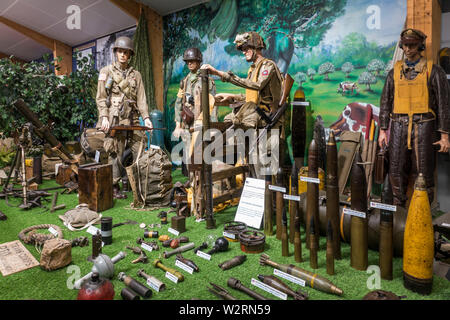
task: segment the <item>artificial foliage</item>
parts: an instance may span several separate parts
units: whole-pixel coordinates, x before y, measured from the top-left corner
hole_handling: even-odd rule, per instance
[[[20,113],[15,110],[13,104],[16,100],[21,98],[39,118],[44,124],[50,126],[55,137],[62,142],[76,140],[84,127],[92,127],[97,121],[97,110],[95,100],[95,96],[98,73],[94,66],[93,59],[74,54],[77,61],[77,70],[66,76],[56,76],[54,72],[57,63],[60,59],[52,59],[49,55],[45,55],[42,62],[34,61],[22,64],[13,62],[9,59],[0,59],[0,133],[7,137],[14,136],[19,128],[28,121]]]

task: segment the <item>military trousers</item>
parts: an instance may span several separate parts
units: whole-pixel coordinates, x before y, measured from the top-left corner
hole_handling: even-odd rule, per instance
[[[419,173],[423,173],[426,183],[428,196],[430,204],[433,202],[434,194],[434,173],[436,165],[436,156],[433,144],[436,140],[436,123],[434,115],[432,113],[413,115],[413,123],[411,135],[411,150],[408,150],[407,144],[409,119],[407,115],[393,115],[391,123],[389,146],[389,156],[390,160],[389,167],[389,177],[392,188],[393,196],[393,204],[405,207],[407,199],[406,195],[410,176],[415,181]]]

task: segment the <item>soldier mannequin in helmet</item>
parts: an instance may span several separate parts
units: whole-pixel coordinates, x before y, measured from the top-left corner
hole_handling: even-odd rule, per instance
[[[201,82],[199,70],[202,62],[202,54],[198,48],[187,48],[183,54],[183,58],[190,72],[180,83],[180,86],[175,104],[175,117],[176,127],[172,135],[177,139],[181,137],[185,145],[186,152],[189,152],[190,148],[189,144],[190,136],[188,129],[192,127],[194,122],[198,117],[201,112],[200,100],[201,94]],[[215,84],[213,79],[209,77],[209,91],[210,95],[215,96],[216,92]],[[217,123],[217,107],[215,105],[210,115],[210,120]],[[186,116],[185,111],[192,112],[192,117]]]
[[[261,50],[267,49],[264,41],[258,33],[254,32],[245,32],[247,33],[237,35],[235,40],[236,48],[244,54],[246,61],[252,63],[248,71],[248,75],[246,79],[241,78],[237,76],[230,71],[226,72],[220,71],[209,65],[202,66],[202,69],[208,69],[210,74],[220,76],[222,81],[231,83],[235,85],[246,89],[246,94],[229,94],[225,93],[216,95],[216,101],[220,103],[226,103],[235,104],[241,102],[242,105],[237,112],[234,111],[225,117],[225,122],[230,121],[237,125],[241,125],[247,128],[261,128],[265,124],[256,111],[256,108],[261,108],[268,116],[271,112],[275,112],[278,108],[282,93],[283,76],[275,62],[264,57]],[[273,129],[281,129],[281,139],[279,145],[283,146],[284,132],[282,125],[285,117],[281,117],[278,124],[273,127]],[[259,159],[255,165],[255,171],[256,177],[262,177],[266,171],[259,164]],[[262,156],[268,155],[272,149],[269,144],[267,150],[260,150]],[[280,147],[280,153],[271,155],[279,159],[279,155],[283,152]]]
[[[389,168],[389,177],[392,188],[394,205],[405,206],[407,201],[406,194],[410,174],[414,181],[420,172],[424,175],[430,204],[433,202],[434,192],[435,151],[433,146],[437,146],[439,152],[448,152],[450,147],[448,135],[450,130],[450,113],[449,106],[450,94],[445,72],[441,67],[428,60],[422,54],[425,50],[426,35],[419,30],[411,29],[406,29],[401,34],[400,46],[404,51],[406,59],[397,62],[392,70],[388,74],[380,102],[380,132],[378,142],[380,147],[384,144],[389,146],[390,163]],[[389,142],[386,134],[390,124]]]
[[[101,69],[99,75],[96,101],[99,114],[98,128],[107,133],[112,126],[117,125],[139,125],[139,115],[144,119],[145,126],[153,127],[149,114],[147,102],[141,74],[128,64],[131,57],[134,54],[133,43],[131,39],[127,37],[119,37],[115,42],[113,49],[115,57],[115,62]],[[134,131],[130,132],[122,131],[116,133],[114,138],[109,137],[105,138],[104,148],[109,157],[109,161],[113,166],[113,190],[114,198],[126,198],[125,194],[121,193],[119,183],[122,177],[123,167],[121,160],[125,148],[130,148],[132,152],[134,161],[138,154],[141,142],[146,143],[146,134],[142,131]]]

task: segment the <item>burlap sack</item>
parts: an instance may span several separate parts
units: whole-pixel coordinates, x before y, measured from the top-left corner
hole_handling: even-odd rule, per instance
[[[126,170],[130,185],[133,192],[133,207],[164,207],[169,205],[170,201],[170,194],[173,186],[171,173],[172,169],[172,164],[167,154],[160,148],[151,147],[146,151],[130,166],[126,167]]]
[[[43,269],[47,271],[52,271],[66,266],[71,263],[72,259],[71,252],[71,242],[64,239],[55,238],[48,240],[44,243],[43,249],[41,253],[40,266]]]
[[[50,174],[54,174],[55,172],[55,165],[63,163],[61,159],[58,157],[50,157],[45,154],[43,154],[42,157],[42,174],[45,175]]]
[[[102,215],[88,208],[88,204],[84,203],[78,205],[73,209],[66,211],[64,215],[57,216],[62,220],[64,224],[69,230],[73,231],[77,231],[82,230],[90,226],[99,222],[102,216]]]

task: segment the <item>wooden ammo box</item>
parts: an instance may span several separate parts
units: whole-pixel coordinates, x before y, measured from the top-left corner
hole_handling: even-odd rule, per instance
[[[87,203],[89,208],[90,209],[97,212],[101,212],[113,207],[112,173],[112,164],[99,164],[95,163],[82,166],[79,167],[78,174],[78,182],[79,186],[78,190],[79,194],[79,203]]]

